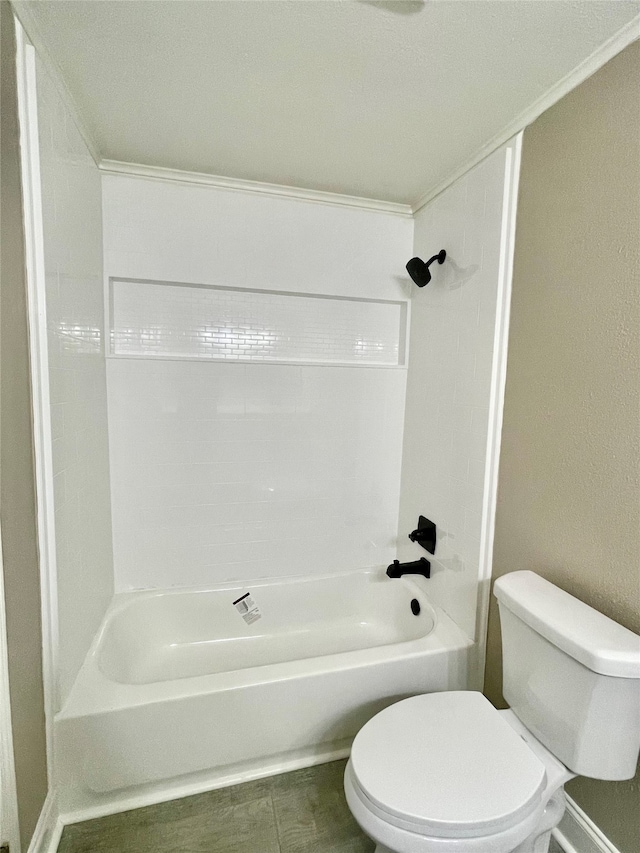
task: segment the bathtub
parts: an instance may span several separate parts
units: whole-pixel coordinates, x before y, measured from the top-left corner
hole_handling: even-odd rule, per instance
[[[254,581],[244,587],[236,583],[205,590],[146,591],[115,595],[63,709],[56,717],[56,765],[63,812],[86,809],[98,813],[153,801],[345,755],[357,730],[376,712],[401,698],[416,693],[464,688],[467,683],[468,655],[472,642],[443,611],[429,604],[427,579],[417,576],[391,580],[379,569],[322,577]]]

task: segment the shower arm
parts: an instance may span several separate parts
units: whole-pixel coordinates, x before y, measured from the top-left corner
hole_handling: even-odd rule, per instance
[[[427,261],[424,263],[427,268],[432,264],[437,261],[442,265],[444,258],[442,258],[443,252],[441,251],[433,256]]]

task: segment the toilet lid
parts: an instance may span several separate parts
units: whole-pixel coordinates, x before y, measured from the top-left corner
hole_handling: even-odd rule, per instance
[[[490,834],[511,827],[531,814],[540,804],[546,781],[545,767],[520,736],[482,694],[468,690],[422,695],[404,700],[384,710],[369,721],[356,736],[351,752],[351,767],[356,784],[374,806],[390,823],[437,837],[466,837]]]

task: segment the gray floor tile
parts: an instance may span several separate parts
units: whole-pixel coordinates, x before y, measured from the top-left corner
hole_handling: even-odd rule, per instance
[[[343,793],[344,760],[303,770],[77,824],[66,827],[57,853],[372,853],[375,845],[364,836],[350,814]]]
[[[247,799],[240,792],[224,791],[179,800],[71,826],[65,829],[58,853],[280,853],[271,797]]]
[[[340,843],[336,846],[331,846],[331,853],[372,853],[375,849],[375,843],[370,840],[366,836],[362,835],[361,837]]]
[[[272,794],[280,843],[281,853],[370,853],[375,845],[365,837],[353,818],[346,803],[343,791],[343,778],[345,762],[341,761],[272,778]]]

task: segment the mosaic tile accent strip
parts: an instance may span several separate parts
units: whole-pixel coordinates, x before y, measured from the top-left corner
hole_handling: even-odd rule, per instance
[[[113,355],[271,362],[332,363],[396,366],[404,362],[404,334],[406,307],[401,303],[299,295],[295,294],[182,285],[114,280],[111,284],[111,351]]]

